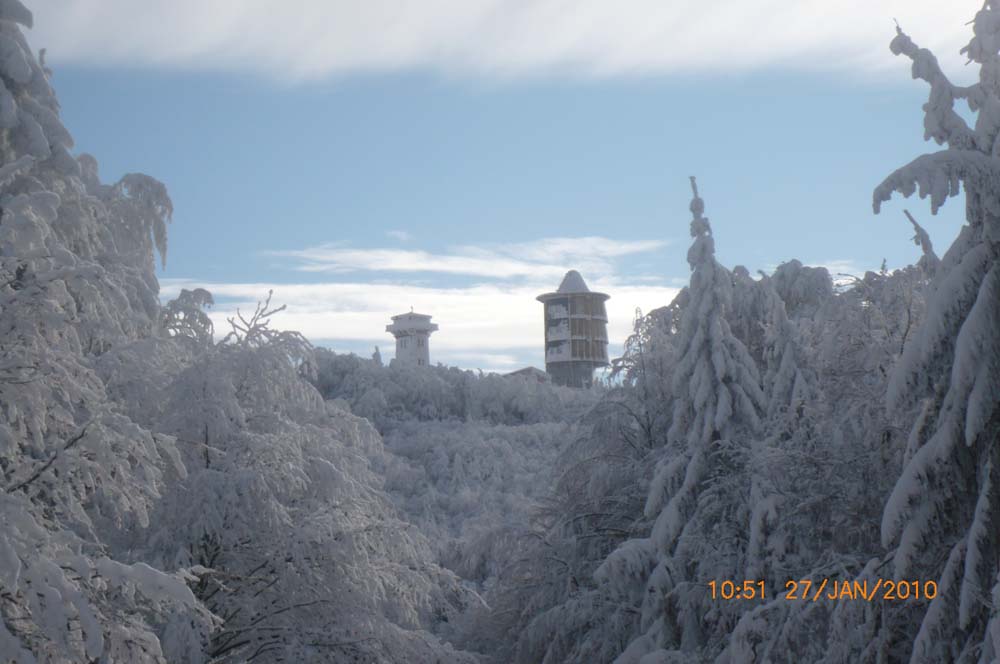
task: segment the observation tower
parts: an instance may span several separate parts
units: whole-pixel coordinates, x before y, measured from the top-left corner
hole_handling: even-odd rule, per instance
[[[611,297],[607,294],[590,291],[579,272],[571,269],[564,277],[557,291],[539,295],[536,299],[544,304],[545,346],[545,366],[554,383],[572,387],[589,387],[592,383],[594,370],[608,365],[607,313],[604,302]]]
[[[391,317],[392,323],[386,326],[386,331],[392,334],[396,340],[395,359],[401,363],[419,366],[429,366],[429,335],[439,329],[437,324],[431,323],[431,316],[417,313],[412,311]]]

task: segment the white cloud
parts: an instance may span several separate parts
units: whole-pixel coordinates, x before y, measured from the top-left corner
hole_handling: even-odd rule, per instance
[[[966,25],[981,5],[981,0],[716,0],[580,0],[570,3],[561,0],[288,0],[47,0],[33,4],[37,28],[28,36],[35,47],[47,47],[52,64],[71,62],[264,72],[280,80],[315,78],[346,72],[416,68],[453,72],[505,76],[564,71],[597,76],[692,71],[738,71],[773,66],[813,70],[873,71],[901,61],[887,52],[895,17],[918,44],[933,48],[948,67],[961,63],[958,50],[972,34]]]
[[[420,250],[405,250],[378,248],[370,249],[357,249],[334,245],[324,245],[307,249],[273,253],[294,258],[300,261],[296,269],[306,272],[333,273],[345,273],[362,271],[411,272],[426,272],[461,275],[474,275],[498,278],[533,274],[539,267],[535,264],[499,256],[491,261],[487,256],[461,255],[438,255]],[[549,268],[543,268],[550,278],[556,273],[562,274],[557,267],[553,273]]]
[[[578,269],[586,275],[600,278],[614,273],[613,259],[666,247],[669,242],[661,240],[622,241],[603,237],[589,236],[573,238],[545,238],[533,242],[479,246],[460,246],[443,253],[432,253],[420,250],[376,248],[353,248],[340,244],[329,244],[298,250],[273,252],[269,255],[289,257],[298,261],[296,269],[306,272],[338,274],[365,271],[448,274],[498,278],[532,277],[552,281],[560,279],[568,269]]]
[[[488,284],[454,288],[430,288],[406,284],[350,283],[284,284],[262,283],[213,283],[184,279],[163,279],[161,283],[163,300],[174,298],[181,288],[204,287],[212,292],[218,303],[211,313],[218,332],[228,330],[226,320],[239,306],[243,311],[252,310],[255,303],[273,289],[273,304],[287,304],[287,309],[273,318],[277,328],[298,330],[314,342],[328,342],[336,349],[367,349],[376,344],[381,345],[385,359],[392,357],[393,339],[384,329],[391,316],[413,308],[418,312],[432,314],[441,328],[431,339],[432,361],[464,367],[500,371],[509,371],[528,364],[543,367],[542,308],[534,296],[553,289],[552,282],[542,281],[516,285]],[[671,301],[679,289],[645,284],[634,285],[611,279],[595,279],[589,284],[592,289],[608,293],[609,336],[612,350],[617,352],[629,334],[636,306],[646,311]]]

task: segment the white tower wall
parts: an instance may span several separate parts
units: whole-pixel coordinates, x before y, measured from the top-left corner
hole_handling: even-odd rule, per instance
[[[430,362],[429,347],[429,338],[431,333],[438,330],[438,326],[430,322],[431,316],[412,312],[392,317],[392,324],[386,326],[386,331],[392,333],[396,340],[396,361],[406,364],[418,366],[429,366]]]

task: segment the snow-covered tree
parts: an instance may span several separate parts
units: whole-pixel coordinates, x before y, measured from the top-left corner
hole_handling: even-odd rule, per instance
[[[614,377],[621,377],[623,387],[609,395],[607,403],[623,412],[608,415],[619,417],[623,434],[637,450],[648,450],[665,445],[672,414],[667,406],[672,400],[672,380],[678,334],[682,314],[687,304],[689,291],[685,287],[669,305],[654,310],[643,316],[637,312],[633,334],[626,340],[622,357],[615,359],[612,372]]]
[[[114,545],[126,532],[146,529],[165,484],[185,472],[172,440],[138,426],[114,406],[94,368],[96,356],[151,332],[158,318],[157,288],[143,234],[162,226],[169,215],[169,200],[151,177],[126,176],[121,187],[104,190],[97,180],[95,160],[71,157],[72,139],[59,120],[59,108],[46,71],[33,56],[17,24],[31,26],[32,15],[16,0],[0,3],[0,209],[0,565],[0,660],[7,662],[162,661],[174,644],[197,642],[210,625],[210,617],[186,585],[197,580],[192,571],[173,567],[169,573],[130,558]],[[132,255],[119,254],[118,244],[134,247]],[[130,183],[139,181],[150,190],[141,194]],[[133,196],[144,200],[131,207],[123,202]]]
[[[167,335],[189,337],[198,345],[207,345],[213,341],[214,325],[204,309],[212,306],[214,302],[211,293],[201,287],[193,290],[182,289],[177,298],[167,303],[163,308],[161,314],[161,328]]]
[[[275,310],[265,301],[250,316],[235,316],[230,334],[217,343],[204,308],[213,302],[207,290],[186,291],[162,308],[159,303],[154,257],[166,258],[166,226],[173,208],[164,186],[148,176],[129,174],[113,185],[101,184],[93,156],[70,157],[71,138],[61,124],[47,72],[31,54],[17,24],[31,25],[31,14],[16,0],[0,2],[0,502],[0,662],[46,662],[369,661],[474,662],[433,635],[475,598],[454,575],[436,564],[430,542],[398,514],[372,467],[384,464],[381,439],[371,425],[322,398],[308,380],[316,378],[312,348],[301,335],[272,329],[267,322]]]
[[[122,396],[123,406],[153,430],[176,441],[188,474],[168,487],[152,515],[150,532],[125,542],[132,555],[160,568],[191,567],[201,571],[192,591],[217,618],[216,626],[204,641],[203,654],[211,661],[283,660],[288,661],[472,661],[431,635],[430,630],[442,630],[477,596],[463,589],[455,575],[438,567],[429,541],[413,526],[401,520],[373,469],[387,465],[380,437],[367,422],[322,399],[311,383],[312,348],[300,335],[270,329],[270,296],[249,315],[231,319],[232,332],[215,344],[193,346],[183,334],[147,340],[109,352],[101,365],[109,390]],[[164,358],[179,358],[179,367]],[[130,389],[117,388],[123,379]]]
[[[789,579],[809,579],[818,586],[825,579],[850,582],[874,579],[887,573],[877,527],[880,508],[889,494],[904,444],[903,426],[912,411],[890,416],[884,410],[889,375],[907,338],[921,323],[928,280],[921,269],[909,267],[891,272],[868,273],[843,285],[835,292],[815,282],[829,281],[829,276],[792,263],[778,268],[783,280],[781,292],[801,302],[794,294],[811,291],[825,294],[811,307],[796,306],[791,317],[777,305],[769,316],[765,388],[769,393],[769,410],[762,444],[754,456],[753,516],[749,525],[748,577],[765,579],[773,591],[771,601],[749,608],[734,628],[720,662],[770,661],[792,662],[803,661],[843,662],[872,661],[897,654],[888,644],[895,638],[885,626],[913,609],[915,605],[850,601],[795,603],[781,597],[782,584]],[[774,283],[774,277],[765,277],[761,284]]]
[[[668,407],[673,355],[673,342],[686,297],[686,290],[669,305],[636,318],[634,334],[628,339],[623,357],[615,360],[615,370],[622,383],[603,392],[597,403],[580,391],[571,391],[593,408],[567,434],[545,471],[528,480],[542,486],[530,518],[511,524],[506,556],[497,570],[495,583],[484,594],[490,608],[469,621],[466,641],[496,662],[536,662],[609,661],[619,654],[638,630],[640,598],[623,602],[595,573],[610,553],[627,539],[649,534],[650,522],[641,515],[652,467],[662,452],[670,420]]]
[[[1000,119],[1000,5],[987,1],[973,20],[973,38],[962,52],[979,66],[979,81],[968,87],[955,86],[945,76],[931,52],[918,47],[900,28],[890,48],[913,61],[912,75],[930,84],[930,97],[924,108],[925,137],[947,146],[943,150],[918,157],[889,176],[874,192],[875,210],[895,192],[930,196],[932,214],[964,186],[967,223],[939,264],[925,322],[908,341],[888,392],[889,404],[896,409],[916,406],[919,410],[908,441],[903,470],[882,515],[883,544],[893,548],[894,573],[901,578],[938,578],[939,593],[920,618],[920,628],[912,645],[911,662],[994,661],[1000,648],[1000,591],[996,571],[1000,562],[998,506],[1000,465],[1000,336],[997,332],[1000,307],[1000,167],[997,149]],[[971,128],[953,108],[958,100],[965,100],[977,119]]]
[[[401,424],[415,421],[487,421],[491,423],[511,425],[576,420],[597,401],[601,390],[578,390],[516,376],[485,374],[443,366],[417,368],[397,363],[387,366],[350,354],[337,354],[322,348],[315,352],[318,373],[314,383],[325,398],[346,400],[353,412],[371,420],[382,433],[387,432]]]
[[[805,266],[795,258],[778,266],[770,278],[770,283],[785,305],[787,315],[795,319],[811,318],[817,313],[820,307],[835,295],[831,276],[826,268]]]
[[[665,661],[694,657],[718,643],[718,637],[727,632],[729,619],[707,596],[704,585],[709,579],[728,578],[742,570],[746,553],[746,527],[749,484],[743,481],[752,445],[752,434],[759,428],[766,401],[761,388],[758,370],[746,347],[733,335],[726,317],[733,305],[733,275],[716,261],[711,228],[692,177],[691,234],[694,240],[687,257],[692,270],[688,299],[679,327],[672,381],[673,404],[667,452],[654,474],[645,506],[645,516],[654,520],[649,540],[631,540],[609,558],[598,574],[625,593],[642,582],[641,634],[616,661],[635,662],[645,655]],[[632,575],[633,581],[621,578],[622,571]],[[705,544],[725,542],[722,548]]]

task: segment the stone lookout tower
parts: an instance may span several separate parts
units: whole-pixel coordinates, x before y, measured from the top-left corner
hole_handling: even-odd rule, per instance
[[[431,333],[438,330],[438,325],[430,322],[432,316],[411,312],[393,316],[391,324],[386,326],[386,331],[391,333],[396,339],[396,347],[395,356],[396,360],[402,363],[418,366],[429,366],[429,337]]]
[[[610,297],[606,294],[590,291],[579,273],[575,269],[567,272],[557,291],[544,294],[535,298],[544,304],[546,371],[556,384],[574,387],[585,387],[592,383],[594,369],[608,365],[607,342],[607,316],[604,302]]]

